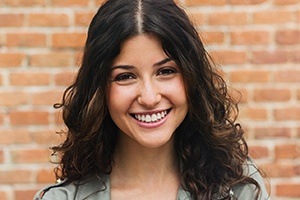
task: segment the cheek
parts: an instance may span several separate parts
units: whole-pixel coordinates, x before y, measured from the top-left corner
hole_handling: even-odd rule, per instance
[[[117,113],[128,109],[129,104],[130,105],[133,98],[133,92],[129,91],[126,89],[117,85],[113,85],[109,87],[107,91],[107,103],[110,114],[113,115]]]
[[[177,79],[171,83],[166,85],[165,87],[169,92],[172,97],[172,99],[174,102],[175,103],[181,104],[185,104],[187,103],[186,94],[185,86],[183,81],[182,78],[179,78]]]

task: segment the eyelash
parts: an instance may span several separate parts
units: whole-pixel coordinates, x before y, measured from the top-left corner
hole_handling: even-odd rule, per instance
[[[173,68],[163,68],[159,70],[157,74],[157,75],[161,75],[166,76],[172,74],[177,73],[177,70]]]
[[[124,81],[135,78],[135,76],[133,74],[129,73],[122,73],[116,76],[114,81],[118,82],[123,81]]]
[[[124,72],[126,73],[122,73],[116,76],[114,79],[115,82],[121,82],[128,81],[137,77],[135,75],[131,73],[128,73]],[[167,76],[178,72],[177,71],[175,68],[169,67],[165,67],[167,68],[162,68],[157,71],[157,76]]]

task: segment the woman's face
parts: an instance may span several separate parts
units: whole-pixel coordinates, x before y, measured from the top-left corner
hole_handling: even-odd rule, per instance
[[[120,138],[147,147],[155,148],[170,143],[174,132],[184,119],[188,111],[185,87],[179,66],[165,54],[160,41],[155,36],[147,34],[143,34],[133,37],[125,41],[121,47],[120,53],[113,61],[111,74],[107,92],[107,101],[108,109],[112,119],[121,131]]]

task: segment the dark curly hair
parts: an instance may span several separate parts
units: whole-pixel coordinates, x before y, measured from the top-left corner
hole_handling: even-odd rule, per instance
[[[121,45],[125,40],[139,34],[148,33],[156,35],[160,40],[165,53],[180,66],[186,89],[189,110],[187,115],[182,123],[175,132],[175,147],[181,162],[181,187],[190,192],[193,199],[212,199],[215,193],[221,194],[224,199],[230,199],[229,191],[232,186],[239,184],[254,184],[257,190],[257,200],[260,192],[260,186],[255,180],[243,174],[243,167],[248,156],[248,148],[243,136],[243,130],[240,125],[235,123],[238,112],[237,102],[232,99],[228,93],[226,84],[222,78],[217,72],[196,31],[185,12],[171,0],[108,0],[100,8],[90,24],[82,62],[76,79],[73,84],[66,89],[61,103],[55,105],[56,108],[63,108],[63,119],[68,129],[66,139],[61,145],[51,148],[61,156],[59,171],[55,174],[60,178],[75,181],[92,174],[96,174],[100,172],[110,174],[113,162],[112,156],[118,135],[118,128],[114,123],[108,113],[105,94],[109,80],[112,60],[119,54]]]

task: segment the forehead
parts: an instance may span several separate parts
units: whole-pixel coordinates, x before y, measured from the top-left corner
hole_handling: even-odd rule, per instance
[[[153,59],[156,61],[163,58],[167,57],[162,47],[162,45],[160,41],[157,36],[150,34],[142,34],[131,37],[123,42],[120,48],[120,53],[114,58],[113,63],[124,61],[134,61],[148,59]]]

